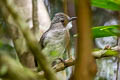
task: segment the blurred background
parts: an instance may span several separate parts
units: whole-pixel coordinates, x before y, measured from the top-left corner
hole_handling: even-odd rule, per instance
[[[70,17],[75,16],[76,16],[76,11],[77,13],[75,6],[74,0],[38,0],[37,4],[38,8],[38,12],[39,30],[38,34],[36,37],[39,42],[40,38],[45,31],[48,30],[49,27],[51,23],[51,21],[56,13],[61,12],[62,12],[70,16]],[[120,72],[119,67],[118,58],[114,57],[105,57],[97,59],[96,60],[98,71],[94,80],[120,80]],[[109,9],[94,7],[96,6],[91,6],[91,10],[92,16],[91,14],[92,22],[92,27],[89,28],[91,28],[99,26],[105,26],[114,25],[118,25],[120,20],[119,21],[120,14],[118,11],[114,11]],[[5,50],[12,51],[15,53],[16,53],[13,42],[9,35],[8,35],[5,21],[0,11],[0,49],[1,51],[5,49]],[[28,23],[30,28],[34,27],[33,26],[32,17],[32,0],[23,0],[25,1],[19,0],[14,0],[15,3],[19,12],[19,14],[21,14],[26,22]],[[95,38],[93,39],[92,40],[94,44],[93,48],[103,49],[107,46],[113,47],[117,46],[117,42],[118,38],[117,36],[110,36],[108,37]],[[77,27],[76,20],[75,22],[74,20],[72,29],[70,29],[70,36],[71,42],[70,40],[71,47],[72,47],[70,51],[71,51],[73,58],[75,55],[76,48],[77,42],[76,44],[77,36],[76,38],[77,32],[77,30],[76,25]],[[72,67],[68,67],[70,68],[67,68],[65,73],[63,73],[64,75],[64,77],[59,75],[59,77],[64,78],[60,80],[64,80],[69,79],[70,76],[72,72]],[[14,55],[16,56],[16,54],[11,54]],[[119,72],[118,74],[116,73]],[[65,54],[64,56],[66,56]]]

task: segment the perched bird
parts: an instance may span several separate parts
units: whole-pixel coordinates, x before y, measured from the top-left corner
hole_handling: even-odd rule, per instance
[[[69,29],[73,28],[72,27],[72,21],[76,19],[76,17],[71,17],[71,18],[65,14],[63,13],[56,13],[55,16],[54,16],[49,29],[44,33],[43,34],[40,40],[40,42],[43,52],[46,56],[48,56],[49,59],[48,59],[51,64],[54,63],[52,62],[59,58],[62,58],[63,54],[65,51],[69,43],[70,38],[69,33]]]

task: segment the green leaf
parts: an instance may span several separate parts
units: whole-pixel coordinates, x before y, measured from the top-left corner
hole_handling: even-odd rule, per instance
[[[93,27],[92,29],[92,33],[94,38],[106,37],[111,36],[120,36],[120,25],[113,25],[109,26],[103,26]]]
[[[108,9],[118,11],[120,10],[120,0],[91,0],[91,5],[96,7]]]

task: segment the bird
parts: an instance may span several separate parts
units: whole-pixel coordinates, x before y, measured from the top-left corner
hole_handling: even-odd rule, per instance
[[[43,33],[42,37],[41,37],[39,42],[41,46],[43,54],[44,53],[47,57],[48,55],[48,60],[51,65],[52,63],[52,66],[56,64],[54,63],[56,59],[61,59],[62,61],[62,57],[65,52],[66,49],[69,44],[70,37],[69,30],[70,29],[72,28],[72,21],[77,19],[75,18],[77,17],[70,17],[66,14],[61,12],[57,13],[56,13],[51,22],[51,24],[48,30],[44,33]]]

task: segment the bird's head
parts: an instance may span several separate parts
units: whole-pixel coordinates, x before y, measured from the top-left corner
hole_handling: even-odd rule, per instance
[[[63,13],[56,13],[52,21],[53,25],[55,23],[60,23],[58,22],[62,23],[66,28],[69,24],[69,26],[72,25],[72,21],[77,19],[75,18],[77,17],[70,17],[67,15]]]

